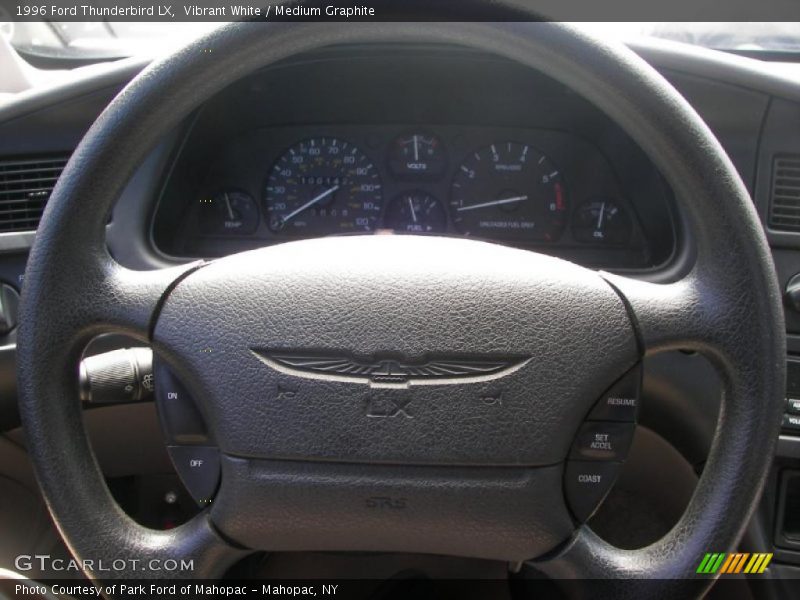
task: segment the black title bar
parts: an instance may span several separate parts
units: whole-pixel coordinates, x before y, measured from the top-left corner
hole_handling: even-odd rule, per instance
[[[0,21],[78,21],[207,22],[244,20],[267,21],[514,21],[548,20],[557,21],[711,21],[715,22],[772,21],[800,21],[800,0],[499,0],[298,0],[266,2],[262,0],[197,0],[184,2],[137,0],[0,0]]]

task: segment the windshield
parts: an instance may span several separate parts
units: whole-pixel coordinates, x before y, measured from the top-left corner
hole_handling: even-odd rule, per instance
[[[152,55],[167,51],[203,34],[222,23],[194,22],[167,23],[161,22],[105,22],[50,22],[0,23],[0,31],[23,56],[34,58],[100,60],[106,60],[137,55]],[[800,52],[800,23],[699,22],[652,23],[584,23],[580,25],[604,36],[609,36],[624,40],[643,36],[656,37],[725,51],[795,53]]]
[[[652,22],[650,23],[586,23],[581,25],[602,34],[611,35],[623,39],[639,36],[660,38],[725,51],[756,52],[776,52],[795,53],[800,51],[800,23],[793,22]]]
[[[97,21],[93,22],[25,22],[5,23],[5,32],[12,44],[22,55],[37,58],[104,60],[140,55],[154,55],[176,48],[222,24],[205,22],[118,22]]]

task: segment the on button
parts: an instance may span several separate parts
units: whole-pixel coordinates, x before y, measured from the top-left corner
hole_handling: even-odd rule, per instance
[[[206,444],[210,441],[206,426],[193,398],[167,366],[161,360],[154,360],[154,373],[156,400],[161,424],[167,443],[171,445],[196,444],[201,445]]]

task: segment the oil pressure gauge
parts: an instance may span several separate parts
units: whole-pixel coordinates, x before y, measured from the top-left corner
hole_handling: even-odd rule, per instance
[[[572,230],[574,238],[580,242],[624,245],[629,241],[632,229],[632,223],[628,212],[621,207],[619,203],[607,198],[594,198],[585,202],[578,207],[573,218]]]

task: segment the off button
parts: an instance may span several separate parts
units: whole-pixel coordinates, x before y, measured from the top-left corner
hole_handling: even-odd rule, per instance
[[[619,473],[621,464],[613,462],[567,461],[565,473],[565,491],[569,505],[575,518],[580,522],[584,522],[593,514],[610,490]]]
[[[210,503],[220,480],[220,455],[217,447],[209,446],[168,446],[168,451],[177,472],[189,493],[201,507]]]

